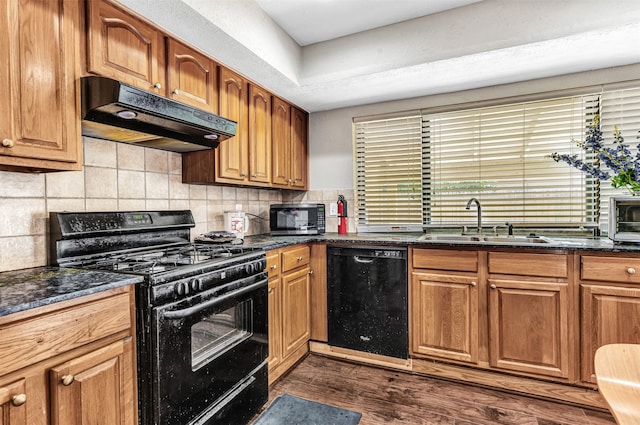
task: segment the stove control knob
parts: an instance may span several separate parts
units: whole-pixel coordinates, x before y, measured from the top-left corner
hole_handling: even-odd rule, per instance
[[[177,295],[181,296],[189,294],[190,290],[189,285],[185,282],[180,282],[175,285],[175,286],[174,290]]]
[[[267,260],[263,259],[256,263],[256,271],[261,271],[265,270],[267,265],[266,266],[266,261]]]
[[[249,263],[245,265],[245,272],[248,274],[252,274],[254,271],[254,264],[250,263]]]
[[[203,282],[198,278],[196,278],[191,281],[191,289],[194,291],[199,291],[203,290],[204,286]]]

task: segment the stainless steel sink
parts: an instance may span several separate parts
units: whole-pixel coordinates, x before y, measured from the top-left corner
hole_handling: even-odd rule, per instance
[[[424,234],[417,239],[420,241],[441,241],[462,242],[489,243],[512,244],[542,244],[549,243],[552,241],[544,237],[533,236],[481,235],[442,234]]]

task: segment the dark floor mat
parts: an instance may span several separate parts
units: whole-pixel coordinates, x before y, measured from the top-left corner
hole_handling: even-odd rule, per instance
[[[252,425],[355,425],[359,423],[361,417],[361,413],[356,412],[304,399],[289,394],[285,394],[276,398]]]

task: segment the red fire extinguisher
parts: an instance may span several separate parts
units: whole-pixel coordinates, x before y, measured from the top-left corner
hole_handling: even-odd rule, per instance
[[[338,234],[347,234],[347,203],[343,195],[339,195],[337,200],[338,220]]]

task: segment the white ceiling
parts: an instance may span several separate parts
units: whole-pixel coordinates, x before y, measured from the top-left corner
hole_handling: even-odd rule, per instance
[[[118,0],[123,4],[276,94],[311,112],[457,91],[611,67],[640,63],[640,0],[634,0],[419,0]]]
[[[258,5],[288,34],[301,46],[307,45],[332,39],[401,22],[477,2],[482,0],[255,0]]]

